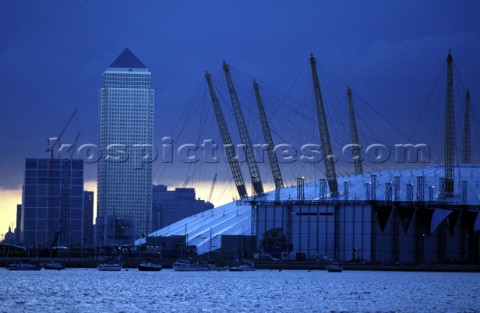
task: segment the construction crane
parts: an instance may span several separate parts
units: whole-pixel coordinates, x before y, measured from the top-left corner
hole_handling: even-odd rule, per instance
[[[253,85],[256,97],[262,128],[263,133],[265,142],[267,146],[267,152],[271,169],[276,190],[280,189],[284,187],[282,175],[274,149],[274,145],[270,129],[264,108],[262,100],[260,95],[258,83],[254,79]]]
[[[316,67],[316,62],[315,58],[311,52],[310,59],[313,82],[315,95],[317,114],[318,121],[319,125],[320,135],[322,146],[323,157],[325,165],[326,171],[327,180],[329,187],[331,196],[336,197],[339,195],[338,190],[338,185],[333,156],[330,139],[327,122],[325,110],[319,82],[318,75]]]
[[[454,128],[454,114],[453,91],[453,81],[452,68],[453,60],[450,50],[447,59],[447,70],[446,93],[446,104],[445,127],[445,197],[453,197],[454,189]]]
[[[187,176],[187,177],[184,182],[182,186],[182,188],[186,188],[186,187],[188,184],[191,177],[192,176]]]
[[[462,162],[464,164],[470,164],[470,110],[470,94],[468,89],[467,88],[465,99],[466,102],[464,118],[464,126],[463,141]]]
[[[54,150],[56,146],[60,144],[60,140],[63,134],[73,119],[75,115],[78,111],[77,107],[72,114],[70,116],[58,136],[48,138],[47,141],[49,146],[48,153],[49,151],[50,160],[54,160]]]
[[[352,92],[349,86],[347,90],[348,104],[349,117],[350,125],[351,140],[352,148],[352,155],[354,163],[354,171],[355,175],[363,174],[363,169],[362,162],[360,154],[360,147],[359,143],[357,126],[356,121],[354,109],[352,96]]]
[[[217,97],[214,90],[213,85],[210,74],[207,71],[205,77],[207,81],[217,121],[220,131],[222,139],[227,156],[228,162],[230,166],[234,180],[235,185],[239,194],[240,198],[244,198],[248,196],[243,177],[238,160],[236,157],[235,152],[230,134],[228,130],[226,122]]]
[[[217,178],[217,174],[215,174],[209,193],[209,194],[206,200],[208,202],[210,202],[212,197],[213,193]]]
[[[264,192],[262,181],[260,175],[259,169],[254,156],[253,149],[246,124],[243,115],[238,97],[230,74],[229,65],[224,61],[223,67],[225,74],[228,87],[236,121],[240,136],[242,142],[244,146],[244,150],[250,176],[251,177],[254,194],[259,195],[263,194]]]

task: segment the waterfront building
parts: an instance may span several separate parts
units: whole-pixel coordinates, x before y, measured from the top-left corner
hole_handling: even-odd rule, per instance
[[[84,193],[83,160],[59,159],[26,159],[24,184],[20,219],[21,241],[27,246],[49,246],[55,243],[64,246],[81,245],[84,237]]]
[[[213,208],[213,204],[196,198],[195,188],[175,188],[175,190],[168,190],[167,186],[163,185],[153,185],[152,222],[154,231],[167,226],[187,217]]]
[[[21,233],[20,231],[21,219],[22,206],[21,204],[17,204],[16,213],[16,226],[14,231],[15,237],[16,242],[19,243],[21,238],[20,239]]]
[[[443,263],[447,262],[480,263],[480,179],[480,165],[456,165],[454,169],[457,176],[455,201],[445,202],[443,196],[444,169],[441,165],[417,169],[373,172],[361,175],[338,177],[339,186],[343,186],[338,197],[330,197],[326,180],[303,182],[297,185],[266,193],[261,200],[254,198],[233,202],[188,217],[152,233],[151,237],[187,236],[189,245],[197,246],[199,255],[220,248],[224,251],[222,237],[226,235],[255,235],[258,249],[266,231],[278,228],[286,238],[288,247],[287,258],[301,256],[307,259],[334,259],[341,261],[396,263]],[[145,244],[145,239],[137,239],[136,245]]]
[[[95,247],[108,247],[127,246],[132,245],[136,237],[135,234],[135,216],[121,216],[107,215],[107,216],[96,217],[95,232]]]
[[[310,60],[325,174],[325,178],[308,182],[302,177],[298,177],[296,186],[284,187],[274,152],[269,159],[276,190],[266,193],[262,192],[260,177],[249,163],[249,170],[255,192],[253,197],[248,197],[240,167],[234,153],[227,153],[235,185],[241,199],[200,214],[194,215],[152,233],[149,238],[185,235],[187,246],[196,246],[200,254],[212,251],[213,247],[225,250],[223,244],[233,245],[221,239],[227,235],[242,236],[249,235],[256,236],[257,247],[284,259],[311,260],[335,260],[343,262],[394,264],[404,263],[411,264],[480,263],[480,166],[471,164],[470,129],[470,94],[466,91],[462,156],[461,165],[456,159],[454,104],[453,59],[450,51],[447,57],[444,139],[444,164],[416,166],[411,168],[386,167],[379,171],[364,172],[351,90],[347,87],[348,113],[350,136],[346,142],[354,146],[352,153],[355,175],[342,177],[337,175],[325,109],[318,76],[315,57],[311,53]],[[222,138],[226,147],[231,147],[231,139],[209,73],[206,77]],[[227,66],[224,62],[224,68],[238,127],[244,138],[243,143],[249,141],[235,90]],[[404,144],[405,150],[397,150],[398,163],[417,163],[420,155],[431,157],[430,151],[418,149],[422,145]],[[255,92],[265,139],[269,146],[273,147],[270,131],[262,106],[260,94],[254,84]],[[136,241],[137,246],[146,244],[143,238]],[[255,162],[254,158],[250,156],[250,163]]]
[[[83,230],[83,245],[88,247],[92,247],[94,243],[94,229],[93,222],[94,200],[94,191],[84,191],[84,212],[83,219],[84,223]]]
[[[98,183],[97,204],[99,217],[116,216],[124,218],[133,216],[135,223],[135,236],[139,237],[151,230],[152,192],[152,168],[153,132],[154,91],[151,87],[151,73],[145,65],[129,50],[125,49],[106,70],[103,74],[102,86],[99,92],[99,138],[100,160],[98,164]]]

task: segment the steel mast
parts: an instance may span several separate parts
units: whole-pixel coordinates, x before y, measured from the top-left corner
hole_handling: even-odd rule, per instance
[[[262,127],[262,131],[264,136],[265,142],[267,145],[267,152],[272,173],[274,181],[275,187],[278,190],[284,187],[282,175],[274,149],[274,145],[270,129],[262,101],[260,94],[259,89],[258,83],[254,80],[253,85],[255,92],[259,113]]]
[[[463,146],[462,161],[463,164],[470,164],[470,155],[471,157],[470,148],[470,98],[470,94],[468,89],[467,89],[465,98],[466,102],[464,120]]]
[[[363,174],[363,169],[362,162],[360,154],[360,148],[358,136],[358,132],[355,115],[352,96],[351,88],[349,86],[347,90],[348,104],[349,117],[350,125],[350,129],[352,148],[352,153],[354,164],[354,174],[356,175]]]
[[[330,139],[327,122],[326,115],[321,92],[320,87],[316,66],[316,62],[315,58],[311,52],[310,59],[316,103],[317,114],[321,139],[323,156],[324,161],[326,170],[326,174],[331,196],[336,197],[339,195],[338,190],[338,185],[334,162]]]
[[[446,93],[446,104],[445,127],[445,197],[452,197],[454,192],[454,132],[454,113],[453,90],[453,85],[452,66],[453,60],[450,50],[447,59],[447,70]]]
[[[77,107],[69,117],[67,121],[57,137],[51,137],[47,139],[47,141],[49,145],[49,150],[48,148],[50,160],[54,160],[54,149],[57,144],[58,144],[60,148],[60,140],[62,136],[73,119],[75,115],[78,111]]]
[[[263,185],[261,179],[259,170],[254,156],[253,149],[244,118],[241,109],[239,100],[234,86],[231,77],[229,69],[229,65],[224,61],[223,66],[229,91],[234,113],[240,136],[242,142],[244,146],[245,156],[253,186],[254,194],[259,195],[264,193]]]
[[[232,173],[234,180],[235,185],[239,194],[240,198],[248,197],[243,177],[238,160],[235,153],[230,134],[227,127],[226,122],[217,97],[214,90],[210,74],[207,71],[205,76],[208,84],[211,97],[217,121],[227,155],[228,160]]]

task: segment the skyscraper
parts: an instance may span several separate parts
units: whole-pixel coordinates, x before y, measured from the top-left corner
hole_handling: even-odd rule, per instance
[[[153,120],[154,104],[154,91],[151,87],[151,73],[141,61],[129,50],[125,49],[107,69],[103,75],[103,82],[99,94],[99,147],[101,155],[98,167],[98,213],[100,217],[110,216],[127,217],[135,217],[135,236],[139,237],[151,231],[152,187]]]

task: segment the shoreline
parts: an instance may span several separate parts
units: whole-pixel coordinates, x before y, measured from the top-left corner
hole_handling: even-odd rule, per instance
[[[480,265],[466,264],[366,264],[344,263],[340,263],[344,271],[394,271],[417,272],[480,272]],[[256,269],[287,270],[325,270],[328,264],[316,262],[261,262],[255,262]]]
[[[461,272],[480,273],[480,265],[476,264],[369,264],[347,263],[340,263],[344,271],[394,271],[417,272]],[[61,262],[66,268],[95,268],[101,263],[105,262],[105,259],[85,258],[32,258],[28,259],[23,257],[15,258],[0,258],[0,267],[5,267],[9,264],[26,262],[34,264],[45,264],[54,261]],[[327,263],[315,261],[268,261],[258,260],[254,262],[256,269],[263,270],[305,270],[309,271],[316,270],[326,270]],[[144,259],[132,258],[123,260],[124,268],[136,268]],[[171,264],[176,261],[172,259],[162,260],[163,268],[171,268]]]

